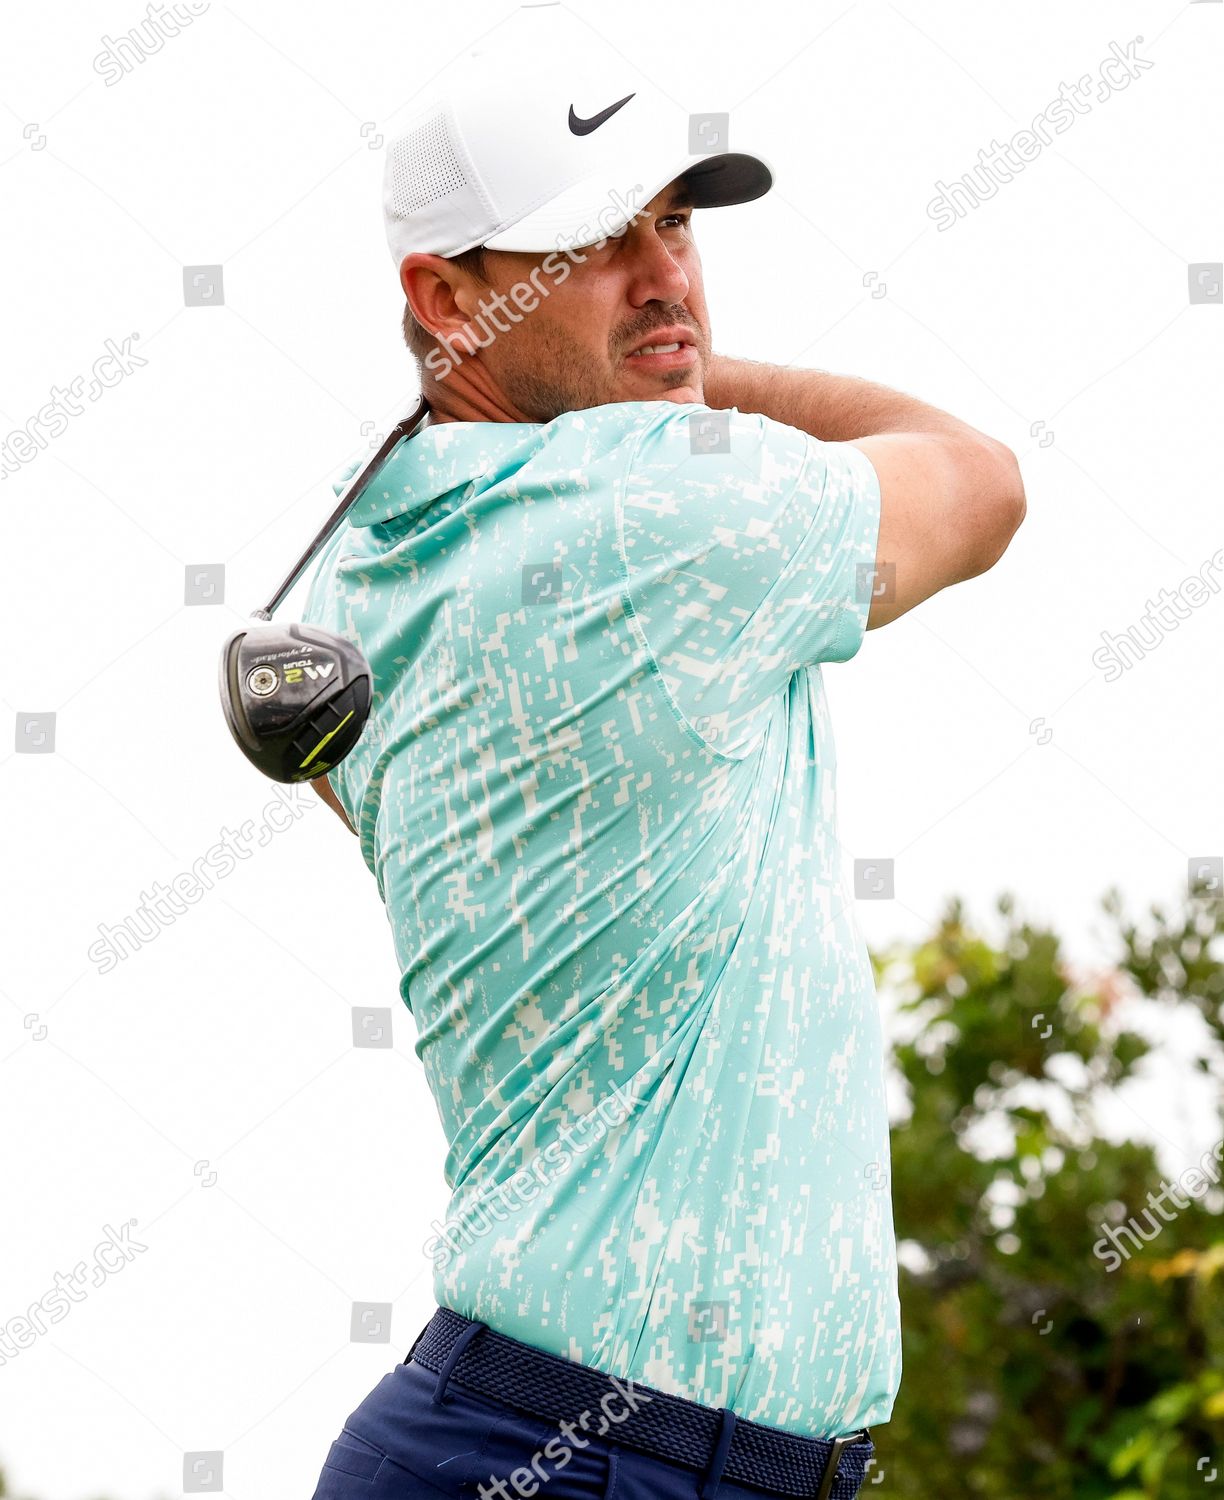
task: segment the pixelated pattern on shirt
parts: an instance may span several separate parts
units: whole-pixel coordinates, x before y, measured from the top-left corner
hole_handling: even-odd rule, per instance
[[[375,673],[375,703],[366,735],[330,778],[357,831],[386,908],[420,1056],[443,1126],[451,1200],[445,1234],[431,1248],[437,1301],[541,1349],[773,1425],[813,1436],[887,1421],[902,1373],[883,1054],[873,975],[838,846],[834,747],[819,663],[853,656],[863,637],[879,522],[879,488],[865,455],[733,410],[724,452],[693,451],[690,428],[706,407],[631,401],[566,414],[549,424],[437,424],[399,448],[315,567],[305,617],[360,641]]]

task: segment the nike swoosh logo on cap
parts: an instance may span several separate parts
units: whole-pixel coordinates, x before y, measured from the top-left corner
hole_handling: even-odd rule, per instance
[[[577,116],[571,103],[568,119],[569,128],[572,133],[579,136],[587,135],[604,123],[636,95],[631,93],[592,117],[584,119]]]

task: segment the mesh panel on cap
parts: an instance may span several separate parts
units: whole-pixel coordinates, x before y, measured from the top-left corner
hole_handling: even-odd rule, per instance
[[[400,218],[405,217],[467,186],[467,180],[454,150],[444,115],[440,113],[391,144],[391,163],[392,213]]]

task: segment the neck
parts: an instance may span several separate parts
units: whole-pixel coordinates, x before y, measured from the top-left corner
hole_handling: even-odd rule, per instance
[[[444,378],[438,380],[426,366],[422,376],[422,394],[428,399],[430,407],[430,422],[501,422],[530,423],[532,418],[516,408],[499,388],[478,358],[470,358],[451,369]]]

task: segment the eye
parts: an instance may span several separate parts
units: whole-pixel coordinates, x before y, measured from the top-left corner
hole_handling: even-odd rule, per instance
[[[691,219],[691,211],[685,212],[676,211],[666,216],[659,222],[666,223],[669,221],[673,221],[679,224],[683,227],[687,227]]]

